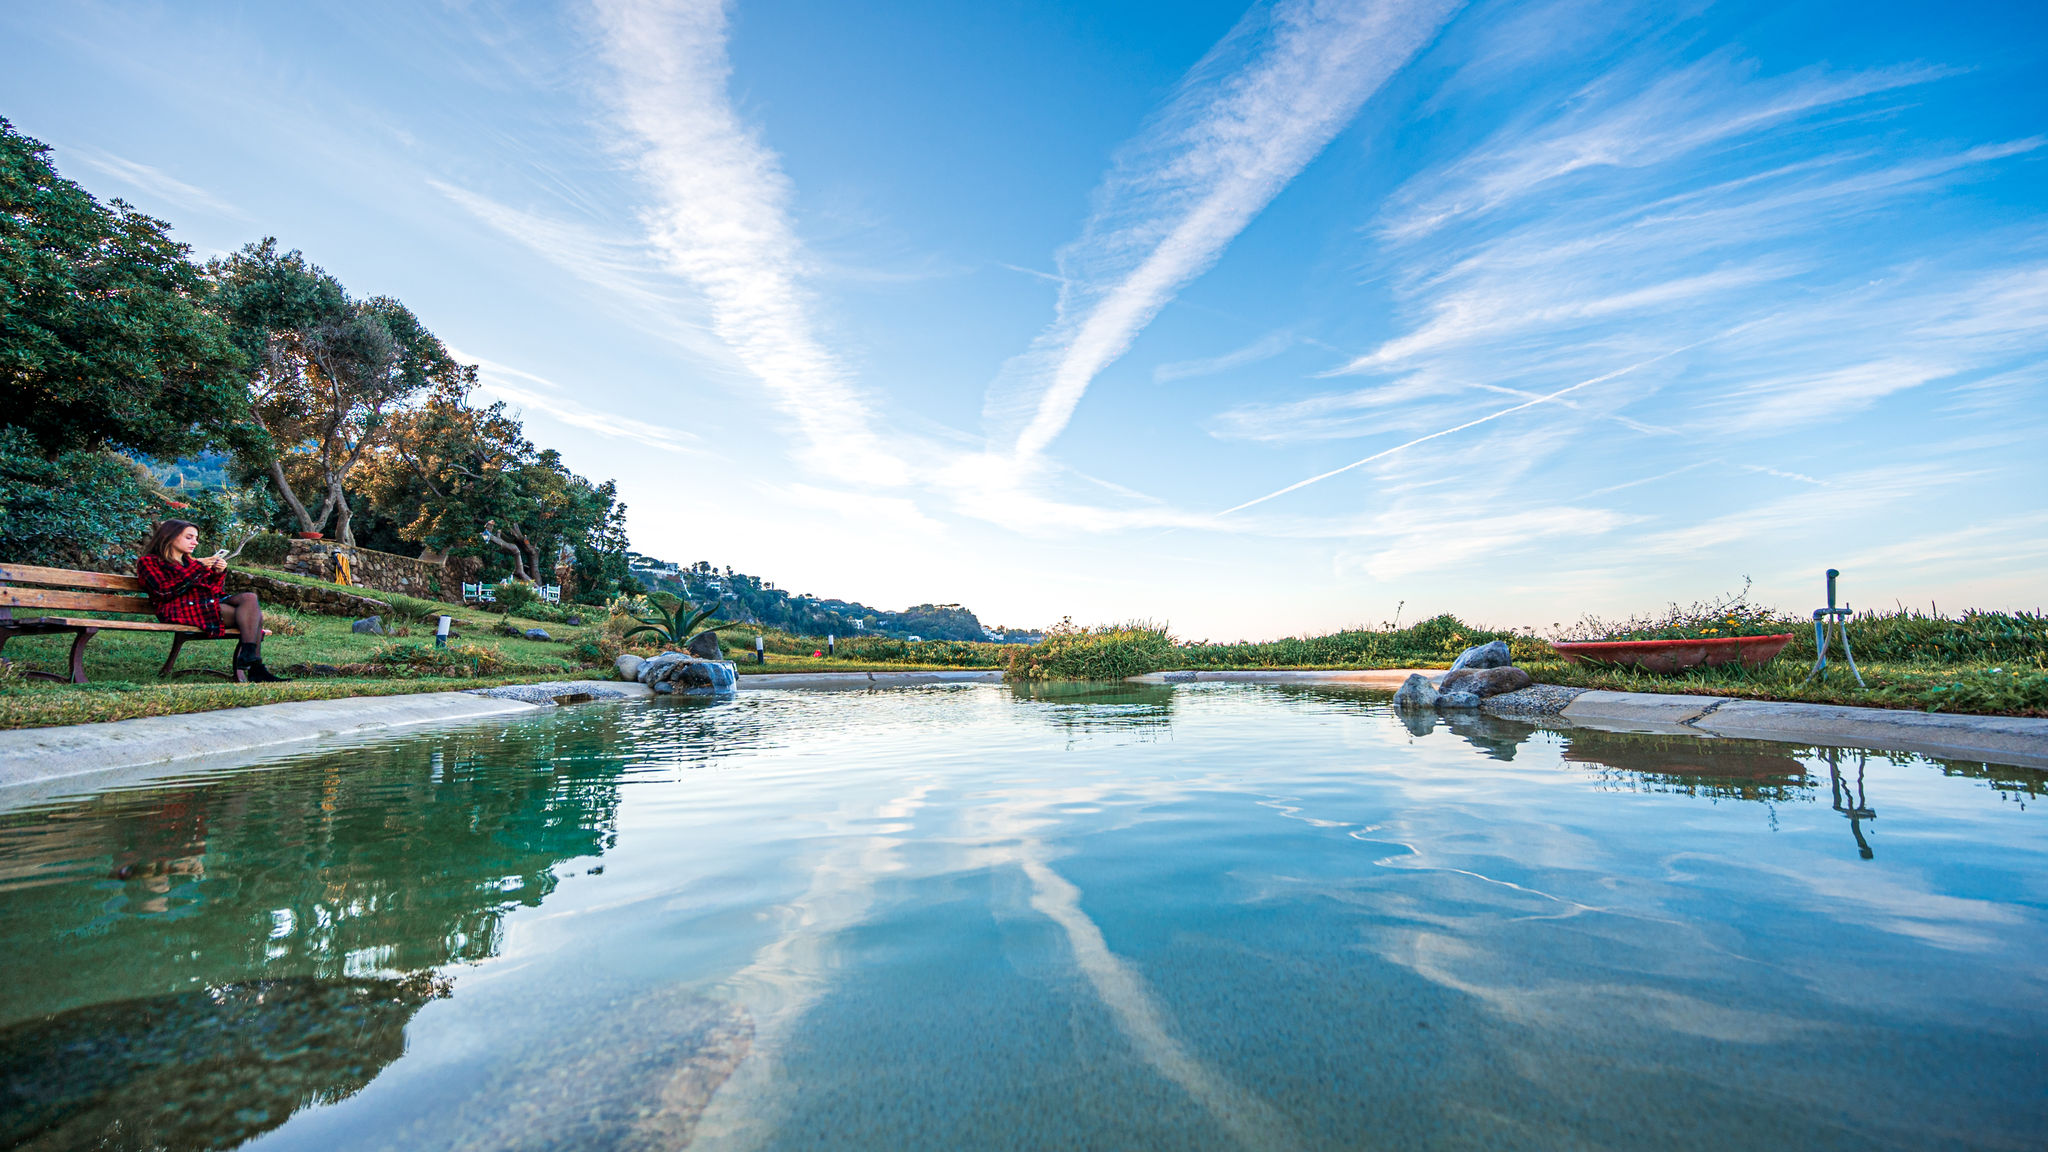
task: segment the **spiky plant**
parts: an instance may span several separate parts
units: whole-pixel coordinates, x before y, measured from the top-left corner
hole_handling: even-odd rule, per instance
[[[660,600],[674,600],[673,605],[665,605],[659,600],[651,602],[653,613],[647,616],[631,615],[640,625],[626,631],[621,638],[629,639],[642,633],[651,633],[663,644],[679,646],[687,642],[714,613],[717,607],[716,603],[700,609],[686,600],[664,596]]]

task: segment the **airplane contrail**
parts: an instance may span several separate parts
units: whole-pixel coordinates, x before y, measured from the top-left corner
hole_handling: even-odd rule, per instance
[[[1455,433],[1550,401],[1589,386],[1611,380],[1699,346],[1708,340],[1702,340],[1555,391],[1452,427],[1425,435],[1221,511],[1217,516],[1225,516],[1268,501],[1392,455],[1422,443]]]

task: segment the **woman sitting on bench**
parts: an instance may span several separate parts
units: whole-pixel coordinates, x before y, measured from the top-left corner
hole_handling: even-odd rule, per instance
[[[190,522],[173,519],[160,523],[147,539],[137,563],[138,579],[160,621],[197,627],[207,637],[225,636],[230,624],[239,636],[232,667],[253,682],[282,682],[286,679],[268,672],[261,657],[261,643],[265,634],[259,600],[254,591],[223,596],[227,560],[224,552],[199,560],[192,556],[198,546],[198,528]]]

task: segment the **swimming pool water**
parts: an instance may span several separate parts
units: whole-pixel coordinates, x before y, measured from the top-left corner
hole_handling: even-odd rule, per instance
[[[1477,718],[1411,731],[1374,692],[1220,684],[1162,688],[965,686],[851,693],[753,692],[728,701],[589,706],[304,753],[261,765],[163,780],[0,813],[0,1148],[619,1149],[2038,1148],[2047,1142],[2048,850],[2041,771],[1848,750],[1572,730]]]

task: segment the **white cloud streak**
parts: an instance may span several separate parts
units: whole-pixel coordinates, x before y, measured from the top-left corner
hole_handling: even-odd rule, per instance
[[[241,220],[247,219],[246,213],[206,191],[176,178],[160,169],[89,147],[73,145],[65,149],[65,156],[76,158],[87,166],[146,194],[176,207]]]
[[[881,445],[870,426],[867,406],[846,368],[819,338],[807,281],[813,271],[790,217],[791,187],[775,155],[735,112],[728,95],[727,12],[720,0],[601,0],[597,7],[604,55],[614,69],[616,112],[655,202],[642,217],[665,267],[687,280],[706,300],[713,329],[809,442],[799,457],[844,481],[889,485],[907,480],[907,467]]]
[[[1015,431],[1010,453],[1020,463],[1036,458],[1065,428],[1093,378],[1117,358],[1184,285],[1211,267],[1229,244],[1357,113],[1358,108],[1432,38],[1456,6],[1454,0],[1289,0],[1252,13],[1192,71],[1169,106],[1127,150],[1096,196],[1096,207],[1080,240],[1060,254],[1062,287],[1056,320],[1027,353],[1009,363],[989,392],[984,414],[997,436]]]
[[[1220,356],[1161,364],[1153,370],[1154,383],[1216,375],[1270,359],[1289,350],[1297,341],[1291,332],[1282,331],[1270,334],[1253,343]]]
[[[595,409],[569,397],[560,385],[540,376],[449,348],[449,352],[457,361],[475,364],[478,369],[478,392],[519,408],[543,413],[559,422],[612,438],[626,440],[669,452],[698,452],[698,438],[690,433],[641,420],[621,416]]]
[[[1229,515],[1389,457],[1413,447],[1554,401],[1579,390],[1613,380],[1697,346],[1689,345],[1637,363],[1629,365],[1459,424],[1418,437],[1353,462],[1294,483],[1272,492],[1223,510],[1219,515]]]

